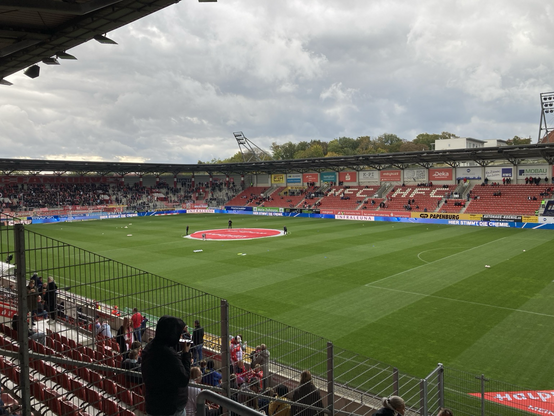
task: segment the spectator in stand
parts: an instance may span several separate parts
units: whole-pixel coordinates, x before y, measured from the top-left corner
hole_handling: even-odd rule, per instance
[[[376,412],[373,416],[396,416],[397,414],[403,416],[405,412],[405,405],[404,401],[401,397],[397,396],[391,396],[383,398],[382,403],[383,407]]]
[[[267,388],[271,385],[269,373],[269,361],[270,353],[267,349],[267,347],[264,343],[259,346],[259,350],[255,356],[252,362],[253,366],[260,365],[262,371],[265,376],[263,379],[263,388]]]
[[[199,320],[194,320],[194,327],[192,335],[192,339],[193,343],[192,352],[194,363],[199,363],[202,359],[203,342],[204,336],[204,329],[200,325]]]
[[[45,304],[40,295],[39,294],[36,298],[37,302],[34,315],[35,315],[35,320],[39,320],[36,318],[38,318],[42,319],[47,317],[48,315],[47,310],[46,312]]]
[[[47,283],[46,288],[47,290],[45,299],[48,306],[50,315],[50,319],[55,321],[57,317],[57,286],[52,276],[47,277]]]
[[[181,319],[170,316],[162,316],[158,320],[155,337],[144,349],[142,360],[142,371],[144,386],[146,413],[151,416],[186,416],[185,408],[188,400],[188,388],[191,363],[190,344],[185,342],[179,342],[185,324]],[[182,352],[177,352],[176,348],[182,348]]]
[[[309,370],[304,370],[301,374],[299,386],[295,390],[293,394],[293,403],[291,407],[291,416],[316,416],[320,414],[320,412],[310,408],[304,408],[297,405],[297,403],[316,407],[323,409],[323,403],[321,399],[320,393],[313,383],[311,374]]]
[[[123,322],[118,331],[116,337],[116,341],[118,342],[120,349],[120,353],[124,353],[130,349],[130,346],[133,340],[131,327],[129,317],[123,317]]]
[[[186,416],[197,416],[196,408],[197,410],[197,398],[201,391],[201,389],[196,387],[189,386],[188,387],[188,400],[186,406]],[[190,379],[195,383],[200,384],[202,377],[201,371],[199,367],[192,367],[190,371]]]
[[[233,369],[234,370],[236,370],[237,364],[240,361],[242,361],[243,355],[242,346],[241,341],[242,343],[242,339],[241,335],[237,335],[231,339],[230,352],[230,357]]]
[[[35,279],[34,281],[32,277],[27,287],[27,308],[31,317],[31,322],[33,326],[34,324],[33,312],[36,308],[37,298],[37,292],[35,286],[36,276],[36,272],[33,276]]]
[[[138,312],[138,308],[135,307],[133,310],[133,314],[131,317],[131,322],[133,327],[133,331],[134,339],[140,342],[141,342],[141,331],[142,319],[143,321],[142,315]]]
[[[129,372],[125,374],[126,381],[131,383],[142,384],[141,366],[138,360],[139,352],[138,348],[130,350],[127,358],[121,364],[122,368],[128,370]]]
[[[28,335],[29,339],[35,340],[35,341],[40,343],[45,346],[46,334],[36,331],[30,328],[28,328]],[[14,314],[12,318],[12,322],[11,324],[12,328],[16,333],[18,330],[18,315]]]
[[[269,406],[269,410],[268,412],[269,416],[290,416],[291,411],[291,407],[290,403],[285,403],[276,401],[272,401]],[[285,385],[279,384],[275,389],[276,394],[275,397],[280,400],[288,401],[287,397],[288,393],[288,389]]]
[[[214,370],[215,364],[214,360],[208,359],[206,366],[206,371],[202,379],[202,383],[208,385],[215,386],[219,386],[221,383],[222,376],[220,372]]]
[[[100,328],[97,335],[101,335],[107,338],[112,338],[112,335],[111,328],[108,322],[103,319],[104,318],[99,318],[98,323],[99,321]]]

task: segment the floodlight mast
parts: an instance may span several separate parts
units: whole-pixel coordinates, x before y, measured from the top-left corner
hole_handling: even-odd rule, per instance
[[[272,160],[271,156],[266,152],[244,136],[243,132],[232,132],[236,140],[244,162],[254,162],[268,160]]]
[[[545,143],[552,142],[552,140],[549,136],[554,130],[554,92],[549,92],[540,94],[541,108],[541,115],[539,129],[538,143]],[[549,121],[551,122],[549,127]]]

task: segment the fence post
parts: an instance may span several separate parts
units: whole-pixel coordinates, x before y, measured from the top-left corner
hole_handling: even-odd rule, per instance
[[[327,342],[327,388],[328,394],[327,407],[329,411],[331,416],[334,416],[334,350],[332,342]]]
[[[394,367],[393,370],[393,394],[398,396],[399,394],[399,372],[398,368]]]
[[[222,368],[222,387],[225,392],[225,396],[229,398],[231,397],[230,386],[230,372],[229,341],[229,305],[225,299],[221,299],[220,304],[220,313],[221,327],[220,331],[221,335],[220,340],[221,362]]]
[[[438,372],[438,387],[439,405],[442,409],[443,408],[445,407],[444,402],[444,367],[442,363],[439,363],[438,366],[439,367]]]
[[[485,416],[485,382],[490,380],[485,378],[484,374],[480,374],[482,375],[479,377],[475,377],[481,381],[481,416]]]
[[[18,332],[20,372],[20,386],[22,394],[22,416],[30,416],[31,412],[30,401],[29,359],[28,327],[27,316],[28,311],[27,304],[26,270],[25,253],[25,231],[23,225],[17,223],[14,227],[15,256],[16,264],[16,275],[18,295]]]
[[[420,415],[422,416],[426,416],[428,415],[427,402],[427,380],[423,379],[422,379],[420,383]]]

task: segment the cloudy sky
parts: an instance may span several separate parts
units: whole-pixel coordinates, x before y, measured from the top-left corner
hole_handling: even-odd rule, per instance
[[[537,139],[540,116],[539,93],[553,90],[554,46],[551,36],[554,19],[554,6],[545,0],[416,0],[220,0],[216,3],[199,3],[195,0],[184,0],[159,12],[107,35],[120,45],[103,45],[93,41],[69,50],[79,61],[61,61],[62,66],[41,66],[41,76],[33,80],[19,72],[7,78],[14,86],[0,86],[0,144],[3,157],[23,157],[56,159],[190,163],[230,157],[239,150],[232,133],[238,130],[259,146],[268,149],[272,142],[303,141],[392,133],[411,141],[420,133],[452,132],[462,137],[510,139],[515,135]]]

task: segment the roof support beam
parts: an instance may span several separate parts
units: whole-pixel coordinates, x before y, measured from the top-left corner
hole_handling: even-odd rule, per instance
[[[71,3],[49,0],[3,0],[1,5],[3,9],[9,9],[31,11],[57,14],[78,15],[84,15],[121,2],[123,0],[94,0],[84,3]]]

